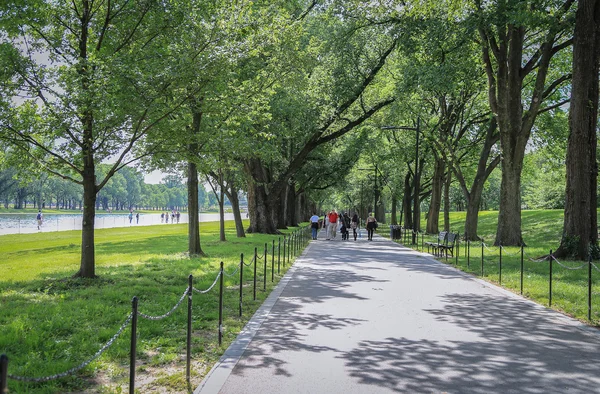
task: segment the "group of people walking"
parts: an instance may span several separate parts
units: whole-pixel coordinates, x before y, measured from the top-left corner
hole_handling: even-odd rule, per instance
[[[343,240],[349,240],[350,236],[350,230],[352,230],[352,234],[355,241],[361,237],[360,226],[361,221],[356,212],[351,218],[346,212],[339,214],[333,208],[329,213],[325,214],[322,220],[319,216],[315,214],[310,218],[312,233],[312,239],[316,241],[319,228],[325,229],[326,233],[326,240],[331,240],[336,238],[338,230],[341,234]],[[365,221],[369,241],[373,241],[373,235],[374,231],[377,227],[377,221],[371,212]]]
[[[169,212],[163,213],[161,213],[161,223],[169,223],[169,216],[171,217],[171,223],[179,223],[181,215],[179,211],[174,211],[174,210],[169,214]]]

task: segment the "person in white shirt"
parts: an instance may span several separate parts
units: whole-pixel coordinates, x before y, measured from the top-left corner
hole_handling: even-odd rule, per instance
[[[312,238],[313,240],[317,240],[317,235],[319,223],[319,216],[315,214],[313,214],[310,219],[311,225],[312,234]]]

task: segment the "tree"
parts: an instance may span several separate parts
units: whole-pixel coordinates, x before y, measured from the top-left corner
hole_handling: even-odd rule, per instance
[[[569,120],[569,136],[566,161],[567,177],[563,234],[560,247],[556,253],[560,256],[571,255],[584,260],[592,254],[597,255],[598,236],[597,213],[597,178],[598,174],[597,155],[598,94],[600,50],[600,0],[579,0],[576,16],[573,52],[573,72]]]
[[[502,154],[502,181],[500,205],[495,245],[522,245],[521,220],[521,175],[525,150],[537,115],[564,104],[567,100],[556,100],[544,107],[544,102],[552,96],[560,86],[570,79],[570,73],[555,75],[551,74],[551,60],[562,50],[569,47],[572,42],[569,19],[573,0],[566,0],[557,6],[544,2],[501,0],[490,2],[475,0],[475,17],[483,61],[488,81],[488,95],[490,106],[498,124]],[[546,82],[551,76],[551,83]]]
[[[312,23],[303,34],[307,36],[299,42],[312,44],[302,48],[304,57],[301,63],[292,65],[295,70],[300,66],[306,67],[292,84],[284,84],[279,80],[278,88],[283,91],[285,87],[304,105],[297,105],[298,111],[294,117],[274,118],[265,124],[271,134],[276,147],[284,149],[275,160],[271,160],[272,151],[257,152],[244,158],[244,171],[249,181],[248,190],[248,200],[250,215],[250,232],[277,233],[277,225],[282,223],[285,211],[282,202],[287,200],[286,193],[290,180],[312,156],[316,148],[329,143],[357,128],[382,108],[395,100],[381,80],[377,78],[396,46],[396,33],[376,36],[379,40],[373,40],[373,31],[342,25],[346,21],[343,16],[324,13],[307,19]],[[325,46],[325,34],[331,36],[331,31],[339,31],[337,39]],[[276,99],[287,99],[290,95],[273,96]],[[331,27],[324,30],[325,24]]]
[[[0,114],[0,137],[27,155],[46,171],[83,186],[83,213],[81,263],[77,275],[90,278],[95,276],[94,218],[97,194],[119,170],[150,152],[140,152],[135,149],[158,124],[176,110],[181,103],[169,99],[177,85],[181,63],[171,63],[174,47],[167,45],[181,14],[174,3],[119,0],[96,2],[85,0],[30,1],[27,6],[12,0],[3,3],[0,22],[3,52],[1,70],[11,70],[2,74]],[[96,165],[111,157],[117,157],[104,178],[96,179]],[[18,96],[26,98],[13,101]]]

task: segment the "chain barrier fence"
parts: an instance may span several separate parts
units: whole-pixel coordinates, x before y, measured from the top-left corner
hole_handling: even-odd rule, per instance
[[[181,304],[189,292],[189,286],[182,295],[179,300],[173,307],[173,308],[164,314],[159,316],[151,316],[138,311],[138,315],[146,319],[155,321],[160,320],[161,320],[170,316]]]
[[[520,246],[517,251],[510,252],[502,245],[490,247],[481,239],[479,242],[467,240],[464,246],[464,256],[467,261],[467,271],[471,270],[471,246],[480,246],[480,276],[485,277],[485,266],[498,265],[498,283],[502,285],[502,258],[507,256],[512,258],[520,256],[520,293],[523,294],[525,262],[540,264],[548,264],[548,304],[552,307],[553,285],[554,276],[553,273],[553,263],[569,271],[588,270],[587,280],[588,294],[587,306],[588,312],[587,317],[589,321],[592,321],[593,270],[600,272],[600,268],[592,261],[590,256],[589,261],[575,266],[570,266],[561,262],[556,258],[551,249],[548,255],[541,257],[533,257],[528,255],[524,246]],[[410,235],[418,237],[419,233],[423,237],[424,232],[416,231],[412,229],[407,229],[402,226],[390,225],[390,238],[393,240],[401,240],[406,245],[411,242]],[[458,265],[460,242],[458,233],[456,233],[456,253],[452,252],[456,265]],[[491,255],[497,254],[498,261],[495,261],[489,256],[484,255],[487,250]],[[421,251],[423,252],[423,241],[421,241]],[[413,245],[417,244],[417,251],[419,247],[418,243],[412,242]],[[436,244],[434,242],[429,242],[428,245]],[[448,261],[447,255],[446,253],[446,261]],[[436,257],[444,257],[440,255]]]
[[[131,321],[134,314],[130,313],[114,336],[108,341],[91,357],[77,366],[70,369],[64,372],[48,376],[35,378],[31,377],[25,377],[16,375],[8,374],[7,375],[9,379],[25,382],[34,382],[36,383],[45,382],[61,378],[71,375],[82,369],[98,358],[114,343]]]
[[[192,303],[193,293],[207,294],[219,283],[219,307],[218,342],[220,347],[222,343],[223,325],[223,306],[224,276],[234,277],[239,271],[239,316],[242,317],[244,275],[243,270],[244,266],[248,267],[254,264],[254,297],[256,301],[256,284],[257,248],[255,248],[254,257],[249,264],[245,264],[243,252],[240,256],[240,260],[234,272],[228,273],[224,271],[223,262],[220,262],[220,268],[212,284],[206,290],[200,290],[193,286],[193,276],[189,275],[186,289],[174,306],[165,314],[158,316],[152,316],[139,311],[138,298],[133,296],[132,303],[132,310],[115,334],[92,356],[78,365],[64,372],[42,377],[33,377],[21,376],[8,373],[9,357],[4,354],[0,355],[0,394],[8,393],[8,380],[36,383],[41,383],[73,375],[97,359],[113,345],[127,327],[131,326],[129,393],[133,394],[135,390],[135,371],[137,340],[137,316],[149,320],[156,321],[164,319],[172,315],[181,305],[186,298],[188,298],[187,325],[186,362],[186,380],[189,388],[191,377]],[[291,262],[290,257],[296,256],[308,243],[308,233],[309,225],[296,230],[288,236],[283,236],[283,249],[281,247],[281,236],[278,240],[278,246],[275,248],[275,240],[272,241],[271,255],[272,271],[272,282],[274,281],[275,251],[278,255],[278,274],[280,274],[280,268],[283,250],[283,264],[285,268],[287,247],[287,264]],[[265,251],[259,258],[265,260],[264,287],[266,291],[266,278],[267,244],[265,244]]]

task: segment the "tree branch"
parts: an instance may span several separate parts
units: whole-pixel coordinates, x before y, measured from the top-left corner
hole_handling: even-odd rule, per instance
[[[542,96],[542,100],[549,96],[559,85],[566,81],[571,79],[572,78],[572,74],[570,73],[565,75],[564,75],[559,78],[552,83],[543,93]]]
[[[570,102],[570,99],[566,99],[562,101],[553,105],[546,107],[542,109],[538,110],[538,114],[546,112],[557,108]]]

